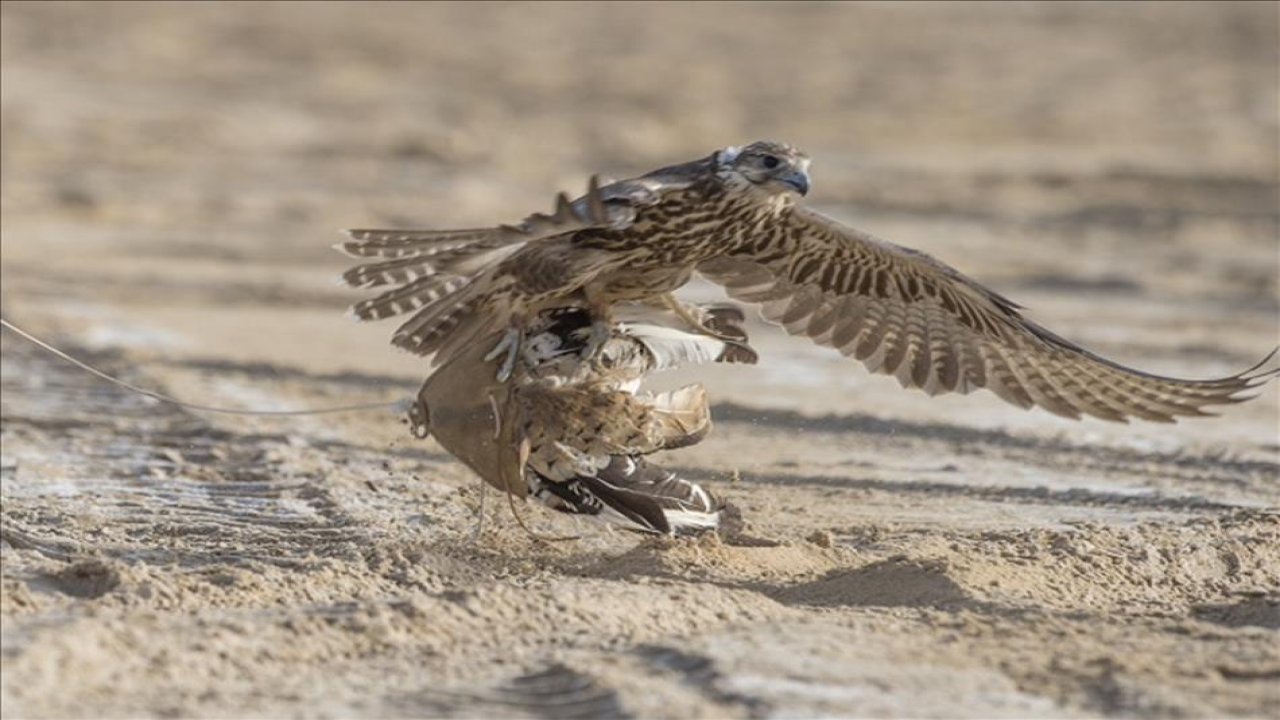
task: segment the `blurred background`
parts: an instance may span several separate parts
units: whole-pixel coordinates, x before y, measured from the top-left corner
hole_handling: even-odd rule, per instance
[[[672,716],[1274,716],[1277,618],[1277,384],[1216,420],[1122,426],[1012,409],[988,393],[928,399],[829,351],[756,323],[749,327],[762,364],[704,370],[717,427],[705,443],[670,455],[672,466],[733,502],[757,541],[667,545],[593,531],[579,544],[534,544],[503,517],[475,544],[476,479],[431,441],[414,441],[389,412],[269,419],[192,414],[106,385],[3,333],[1,532],[2,704],[13,717],[152,716]],[[1030,308],[1032,318],[1106,356],[1144,369],[1204,379],[1243,370],[1280,341],[1280,5],[1268,2],[309,3],[5,2],[0,5],[0,293],[4,316],[127,379],[198,403],[255,408],[317,407],[406,396],[430,368],[388,345],[394,322],[353,325],[342,314],[361,295],[334,282],[350,262],[331,249],[343,227],[483,227],[550,210],[556,191],[582,192],[592,172],[623,178],[765,137],[799,145],[814,158],[810,204],[843,221],[940,258]],[[533,526],[553,535],[585,529],[531,508]],[[721,298],[712,286],[692,284],[690,299]]]
[[[451,228],[511,221],[549,207],[555,191],[581,191],[592,172],[624,177],[763,137],[797,144],[814,156],[814,206],[902,244],[924,249],[1039,309],[1073,338],[1107,347],[1164,325],[1157,356],[1183,349],[1228,366],[1255,359],[1276,337],[1246,337],[1194,315],[1211,303],[1252,314],[1251,333],[1273,330],[1277,306],[1278,99],[1277,6],[1272,3],[385,3],[93,3],[5,3],[3,10],[2,265],[5,313],[39,327],[53,321],[103,343],[137,325],[132,341],[168,342],[167,351],[415,373],[420,367],[389,350],[390,323],[354,328],[339,316],[354,296],[331,282],[347,262],[330,249],[339,228],[369,226]],[[1123,329],[1107,329],[1097,319],[1126,314]],[[1141,315],[1148,298],[1158,313]]]

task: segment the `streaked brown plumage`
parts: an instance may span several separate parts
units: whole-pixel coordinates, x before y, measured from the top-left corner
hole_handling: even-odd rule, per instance
[[[872,371],[894,375],[904,385],[934,394],[986,388],[1019,407],[1039,406],[1068,418],[1090,415],[1121,422],[1132,416],[1167,423],[1179,416],[1209,415],[1202,408],[1242,401],[1241,393],[1274,377],[1279,370],[1253,368],[1225,378],[1200,381],[1163,377],[1128,368],[1097,356],[1023,317],[1019,306],[933,258],[845,226],[795,203],[808,187],[806,155],[780,143],[760,142],[602,187],[593,183],[586,196],[571,203],[562,194],[555,215],[535,215],[516,227],[440,232],[356,230],[341,248],[353,256],[384,260],[355,268],[344,277],[354,286],[400,286],[352,308],[359,319],[374,319],[411,311],[416,314],[396,332],[393,342],[404,349],[443,360],[476,339],[507,327],[518,329],[543,308],[568,305],[587,306],[605,328],[610,307],[619,302],[661,298],[689,280],[695,271],[725,286],[732,298],[761,304],[764,317],[862,361]]]
[[[755,362],[735,309],[711,308],[706,315],[710,325],[736,341],[678,330],[658,311],[651,308],[627,308],[600,351],[591,360],[580,357],[592,322],[583,310],[549,310],[534,321],[519,364],[509,382],[494,381],[494,365],[482,359],[487,343],[472,344],[443,365],[424,383],[410,417],[417,436],[431,435],[489,484],[518,497],[531,496],[557,510],[598,516],[639,531],[668,533],[716,527],[719,505],[704,489],[646,461],[645,455],[698,443],[711,428],[705,390],[698,384],[656,395],[635,394],[640,380],[651,372],[697,362]]]

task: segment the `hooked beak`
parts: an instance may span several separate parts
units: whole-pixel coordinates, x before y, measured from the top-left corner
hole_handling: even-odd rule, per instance
[[[804,196],[807,194],[810,188],[810,179],[808,173],[803,170],[797,169],[778,178],[778,181],[794,189],[799,195]]]

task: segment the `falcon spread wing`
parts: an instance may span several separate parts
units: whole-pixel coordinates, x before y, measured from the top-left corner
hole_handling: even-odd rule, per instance
[[[1200,381],[1163,377],[1128,368],[1098,356],[1021,316],[1019,306],[926,254],[889,243],[798,206],[786,216],[776,244],[750,247],[698,264],[699,273],[725,286],[734,299],[762,304],[762,314],[795,335],[804,335],[862,361],[871,371],[894,375],[904,387],[918,387],[931,394],[989,389],[1007,402],[1026,408],[1037,405],[1064,417],[1077,418],[1084,414],[1124,423],[1129,416],[1170,423],[1177,416],[1212,415],[1201,408],[1246,400],[1239,394],[1274,377],[1280,370],[1258,371],[1275,353],[1253,368],[1229,377]]]

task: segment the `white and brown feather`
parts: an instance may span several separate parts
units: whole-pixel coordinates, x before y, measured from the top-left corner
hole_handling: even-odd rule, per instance
[[[594,359],[585,362],[579,357],[591,321],[582,310],[563,308],[541,314],[510,383],[495,382],[493,365],[482,359],[496,337],[465,346],[426,380],[409,415],[417,435],[430,435],[490,485],[520,497],[530,495],[562,511],[604,515],[633,529],[662,533],[716,527],[718,506],[704,489],[641,459],[646,455],[695,443],[707,434],[711,423],[705,390],[699,385],[654,395],[634,393],[638,382],[653,371],[699,362],[754,362],[755,354],[746,343],[741,314],[725,308],[707,308],[703,311],[724,338],[679,331],[674,321],[653,308],[634,307]]]

